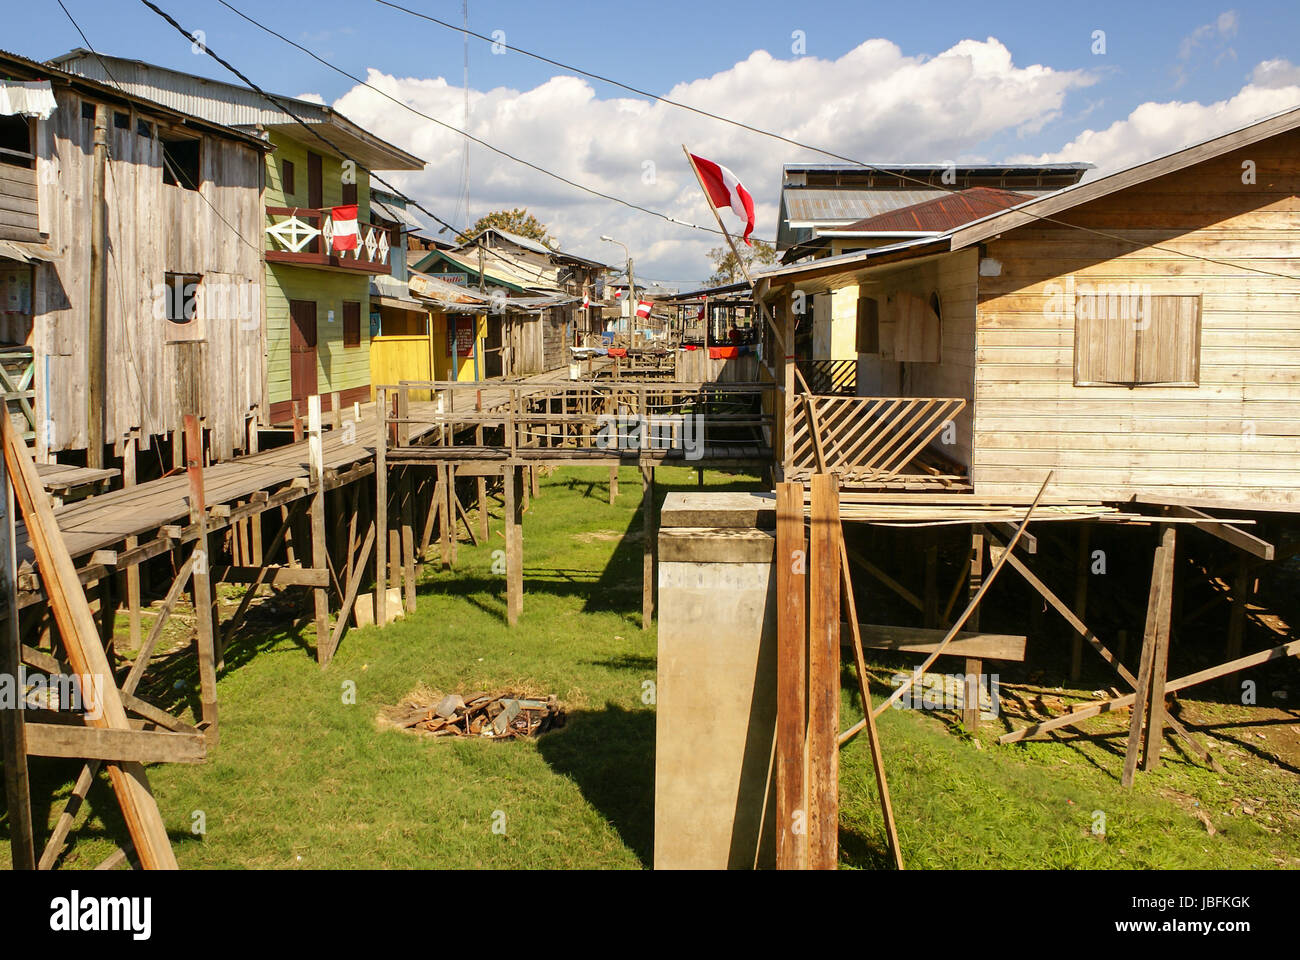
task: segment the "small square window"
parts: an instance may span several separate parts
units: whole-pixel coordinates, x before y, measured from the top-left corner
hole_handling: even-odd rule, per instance
[[[130,129],[130,114],[122,112],[114,112],[114,127],[117,129]]]
[[[282,191],[286,198],[291,196],[296,193],[295,170],[295,166],[293,162],[284,158],[281,162],[281,173]]]

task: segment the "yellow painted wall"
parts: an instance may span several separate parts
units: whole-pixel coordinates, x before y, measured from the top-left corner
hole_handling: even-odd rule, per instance
[[[470,356],[457,356],[459,363],[454,377],[451,370],[453,359],[448,347],[447,330],[448,316],[441,313],[434,313],[433,318],[433,340],[435,363],[438,379],[465,381],[472,381],[476,379],[475,368],[477,364],[477,379],[484,379],[482,351],[487,334],[487,317],[482,315],[472,317],[468,315],[460,315],[458,319],[462,329],[471,322],[475,322],[475,341],[474,354]]]

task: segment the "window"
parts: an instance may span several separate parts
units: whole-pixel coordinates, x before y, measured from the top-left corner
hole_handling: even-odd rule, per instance
[[[880,353],[880,339],[878,302],[873,298],[860,296],[857,300],[856,339],[856,349],[857,353],[874,354]]]
[[[81,118],[84,120],[89,120],[93,121],[96,111],[96,106],[93,102],[87,101],[82,101],[81,108]]]
[[[295,167],[293,162],[284,158],[281,162],[281,181],[282,191],[286,198],[291,196],[296,193],[295,174]]]
[[[201,182],[200,163],[200,140],[191,138],[178,138],[159,134],[163,152],[163,183],[180,187],[197,191]]]
[[[34,164],[32,144],[31,122],[27,117],[4,115],[0,117],[0,163],[31,168]]]
[[[130,130],[130,114],[122,112],[115,112],[113,118],[113,124],[116,129]]]
[[[147,121],[140,119],[137,120],[136,129],[137,135],[146,139],[152,139],[152,129],[150,125]]]
[[[1075,363],[1074,380],[1076,385],[1155,385],[1196,386],[1199,380],[1201,301],[1200,295],[1153,295],[1134,285],[1122,284],[1113,289],[1080,291],[1075,300]]]
[[[166,318],[166,340],[171,341],[189,341],[202,339],[201,276],[168,272],[165,276],[165,287],[157,291],[163,309],[156,309],[156,315],[162,313]]]
[[[344,182],[341,186],[341,203],[345,205],[357,204],[357,184],[354,182]]]
[[[361,306],[360,302],[352,302],[344,301],[343,306],[343,347],[360,347],[360,328]]]

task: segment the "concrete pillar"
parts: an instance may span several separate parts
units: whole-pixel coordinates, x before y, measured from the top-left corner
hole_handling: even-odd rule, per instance
[[[773,568],[775,504],[774,494],[672,492],[662,506],[659,536],[659,599],[654,862],[657,869],[704,869],[773,867],[775,837],[770,766],[775,733],[776,689],[775,578]]]

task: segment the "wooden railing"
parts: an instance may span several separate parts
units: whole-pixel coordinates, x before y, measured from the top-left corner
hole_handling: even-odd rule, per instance
[[[857,392],[857,371],[858,361],[854,359],[843,359],[839,360],[798,360],[797,366],[812,393],[823,396],[855,396]]]
[[[0,347],[0,392],[3,396],[6,414],[13,418],[16,425],[21,424],[21,435],[25,441],[34,441],[36,420],[34,409],[36,394],[33,383],[35,365],[33,348],[23,347]]]
[[[896,398],[799,395],[790,425],[787,479],[803,477],[816,472],[831,472],[840,476],[843,483],[882,483],[898,477],[944,430],[967,404],[961,398]]]
[[[425,426],[419,448],[408,452],[420,458],[490,459],[547,457],[620,458],[636,456],[638,451],[691,460],[707,457],[745,460],[771,457],[773,417],[764,412],[763,396],[774,389],[772,384],[719,384],[599,381],[500,383],[489,382],[403,381],[397,385],[377,386],[383,435],[395,447],[396,423]],[[434,404],[418,403],[420,394],[434,393]],[[458,448],[454,457],[448,447]]]

